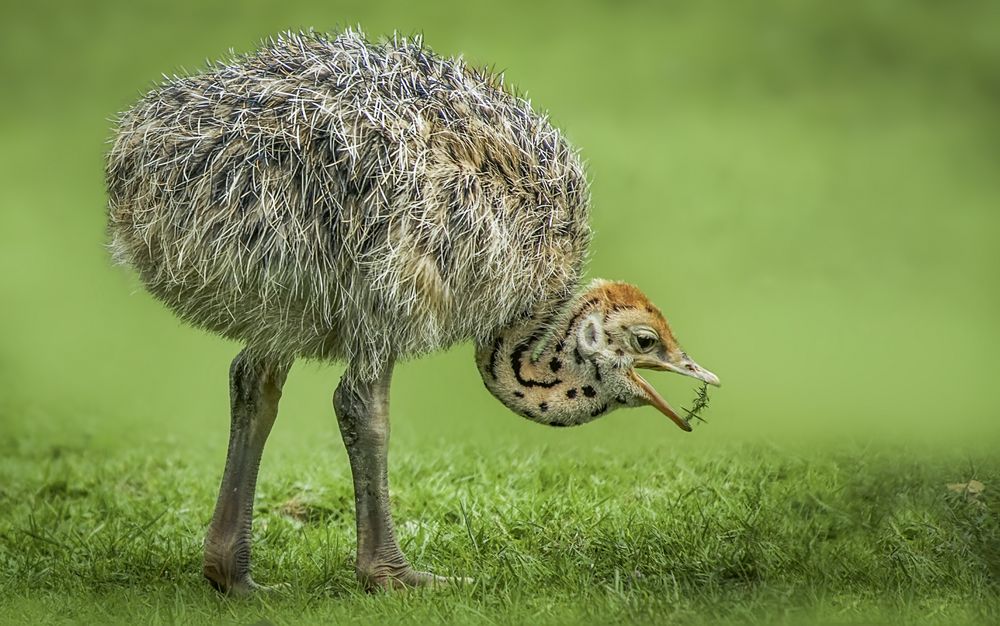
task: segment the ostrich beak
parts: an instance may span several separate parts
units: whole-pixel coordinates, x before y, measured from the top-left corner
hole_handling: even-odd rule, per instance
[[[628,372],[633,380],[639,387],[645,395],[646,401],[672,420],[674,423],[684,431],[691,432],[692,428],[687,420],[678,415],[674,409],[669,404],[646,380],[633,369]]]
[[[702,367],[685,354],[680,360],[679,364],[667,362],[663,362],[663,369],[700,380],[706,383],[717,387],[721,387],[721,383],[718,377],[713,373]]]
[[[719,378],[713,373],[703,368],[685,354],[675,363],[667,360],[654,357],[643,357],[635,361],[635,367],[663,371],[669,371],[691,377],[717,387],[721,386]],[[673,421],[683,430],[690,432],[691,427],[687,420],[679,416],[673,409],[644,378],[633,369],[629,373],[634,382],[638,385],[645,395],[648,402]]]

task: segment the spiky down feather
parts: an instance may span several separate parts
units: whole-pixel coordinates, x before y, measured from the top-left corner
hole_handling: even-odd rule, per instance
[[[503,77],[433,53],[417,38],[395,37],[373,45],[359,31],[347,30],[336,36],[285,32],[253,53],[218,63],[195,75],[168,79],[121,115],[107,160],[110,245],[116,259],[135,268],[147,289],[185,320],[281,358],[297,357],[350,361],[357,377],[373,379],[387,360],[410,357],[465,340],[488,342],[500,329],[528,318],[553,317],[577,288],[589,240],[587,183],[579,156],[547,118],[503,84]]]

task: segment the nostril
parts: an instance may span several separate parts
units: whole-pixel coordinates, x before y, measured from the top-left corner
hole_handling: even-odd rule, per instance
[[[690,364],[686,364],[685,367],[687,370],[691,371],[695,371],[695,370],[694,366]]]

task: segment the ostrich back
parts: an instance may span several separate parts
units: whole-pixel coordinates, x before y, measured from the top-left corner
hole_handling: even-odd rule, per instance
[[[503,78],[433,54],[417,40],[395,39],[375,46],[352,30],[333,37],[287,33],[252,54],[217,64],[194,76],[171,79],[148,93],[120,119],[107,162],[111,247],[118,260],[135,268],[147,289],[185,320],[275,355],[351,360],[360,376],[373,376],[386,358],[401,358],[469,339],[484,342],[497,330],[528,316],[542,316],[558,308],[576,288],[589,239],[587,186],[579,158],[556,129],[501,83]]]

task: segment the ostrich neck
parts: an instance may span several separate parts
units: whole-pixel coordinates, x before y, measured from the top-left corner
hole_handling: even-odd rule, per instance
[[[534,421],[555,426],[569,426],[587,422],[605,413],[609,407],[609,400],[601,397],[601,373],[596,363],[584,357],[577,347],[578,328],[589,313],[597,308],[598,301],[583,294],[572,301],[554,321],[534,318],[502,330],[490,341],[477,349],[477,364],[487,389],[499,400],[514,412]]]

